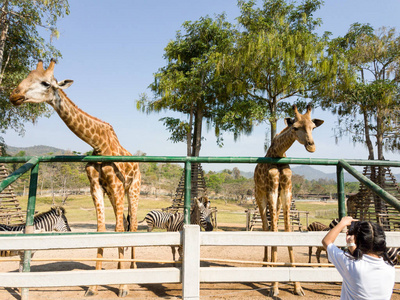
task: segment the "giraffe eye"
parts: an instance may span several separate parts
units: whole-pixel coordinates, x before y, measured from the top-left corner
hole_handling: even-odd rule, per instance
[[[295,131],[298,131],[300,129],[297,127],[293,127],[294,132]]]
[[[49,88],[50,86],[50,84],[48,82],[42,81],[41,84],[43,86],[46,88]]]

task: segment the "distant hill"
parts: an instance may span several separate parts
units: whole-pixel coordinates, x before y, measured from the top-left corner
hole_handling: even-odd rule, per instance
[[[246,178],[253,178],[254,174],[254,172],[248,172],[240,171],[240,175]]]
[[[293,173],[302,176],[304,176],[305,179],[310,180],[326,179],[327,180],[337,180],[337,176],[336,172],[330,173],[326,173],[309,166],[305,165],[303,166],[295,166],[291,167]],[[356,182],[357,180],[351,175],[346,172],[344,174],[344,180],[347,182]]]
[[[295,166],[291,168],[293,172],[293,173],[302,176],[304,176],[305,179],[310,180],[326,179],[330,180],[331,179],[336,181],[337,180],[337,176],[336,172],[331,173],[327,173],[323,172],[311,167],[307,166]],[[347,182],[357,182],[358,180],[353,177],[353,176],[346,172],[344,172],[344,180]],[[400,183],[400,174],[392,174],[395,176],[397,183]],[[393,168],[392,171],[393,172]]]
[[[291,166],[293,173],[297,175],[304,176],[305,179],[310,180],[326,179],[327,180],[337,180],[337,177],[336,172],[328,173],[323,172],[312,167],[306,165],[302,166]],[[346,182],[356,182],[357,180],[351,175],[346,172],[345,173],[344,178]],[[242,172],[241,170],[241,175],[247,178],[252,178],[254,174],[253,172]],[[400,182],[400,174],[395,174],[397,181]]]
[[[21,151],[24,151],[26,156],[38,156],[45,155],[51,153],[54,155],[58,155],[71,154],[71,150],[65,150],[53,147],[41,145],[36,145],[38,146],[24,147],[18,147],[6,146],[6,152],[10,155],[14,156],[15,155]]]

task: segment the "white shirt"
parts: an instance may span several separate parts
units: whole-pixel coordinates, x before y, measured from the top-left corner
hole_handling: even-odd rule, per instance
[[[329,244],[327,250],[329,259],[335,266],[340,274],[343,278],[341,293],[341,299],[345,300],[356,299],[369,299],[377,300],[382,299],[389,300],[391,297],[394,285],[395,277],[395,268],[386,263],[382,258],[377,258],[364,254],[361,260],[356,260],[345,254],[345,252],[337,247],[333,244]]]

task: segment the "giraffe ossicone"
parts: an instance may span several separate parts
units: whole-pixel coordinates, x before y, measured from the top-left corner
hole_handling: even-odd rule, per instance
[[[121,146],[117,137],[111,125],[82,111],[67,97],[63,90],[69,87],[74,82],[70,80],[57,81],[54,76],[55,60],[52,59],[47,69],[43,69],[43,62],[39,61],[35,70],[31,71],[12,93],[10,97],[11,104],[18,106],[24,103],[47,103],[52,106],[70,130],[86,143],[93,147],[93,155],[116,156],[132,156],[129,152]],[[124,225],[124,198],[127,194],[130,223],[130,231],[137,231],[137,212],[141,180],[139,164],[131,162],[120,162],[116,163],[110,162],[91,162],[86,165],[86,171],[89,179],[91,192],[97,215],[97,231],[101,232],[106,231],[105,221],[104,192],[106,193],[113,207],[116,219],[115,231],[121,232],[125,230]],[[119,290],[119,297],[125,297],[129,291],[127,285],[120,285]],[[97,294],[97,286],[91,286],[85,295],[89,296]],[[103,248],[98,248],[97,257],[101,259],[103,255]],[[124,259],[124,248],[119,248],[119,258]],[[102,261],[96,261],[96,270],[100,270],[102,266]],[[119,262],[118,268],[124,268],[123,263]],[[130,256],[134,257],[134,247]],[[136,266],[132,263],[131,268]]]

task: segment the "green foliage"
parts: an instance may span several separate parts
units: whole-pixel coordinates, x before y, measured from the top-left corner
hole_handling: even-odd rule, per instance
[[[33,123],[41,116],[49,117],[50,111],[44,104],[38,105],[25,105],[17,110],[13,109],[11,104],[8,99],[11,92],[26,76],[38,59],[43,59],[48,61],[52,58],[61,58],[61,53],[56,49],[40,35],[38,27],[43,27],[50,31],[50,39],[59,35],[56,27],[57,19],[69,14],[69,6],[67,0],[42,1],[30,1],[4,0],[0,6],[1,13],[0,20],[0,101],[0,133],[4,133],[6,129],[12,129],[23,135],[24,129],[24,122],[29,122]],[[0,136],[0,143],[2,139]]]
[[[165,126],[171,134],[170,140],[175,143],[180,142],[187,142],[187,133],[191,130],[190,125],[186,122],[176,118],[166,117],[165,118],[161,118],[160,121],[163,121]]]
[[[337,182],[334,180],[319,179],[317,180],[308,180],[301,176],[294,174],[292,177],[292,181],[293,193],[294,197],[298,197],[301,198],[305,195],[309,194],[313,194],[323,196],[330,196],[334,197],[337,193]],[[345,194],[352,194],[358,192],[359,188],[359,182],[345,182],[345,189],[344,187]]]
[[[231,170],[226,169],[222,171],[217,173],[211,171],[205,174],[206,185],[210,192],[213,192],[217,195],[223,195],[226,201],[229,199],[233,199],[240,203],[245,200],[249,197],[253,195],[254,183],[253,179],[249,179],[244,177],[240,175],[239,169],[235,168]]]
[[[374,145],[376,145],[379,159],[383,159],[383,150],[396,151],[400,149],[399,122],[400,101],[399,87],[400,37],[393,28],[382,28],[376,31],[368,24],[364,25],[355,22],[350,28],[346,35],[332,40],[329,52],[346,56],[347,62],[342,68],[348,70],[340,74],[336,80],[336,88],[333,93],[320,94],[319,100],[322,106],[329,109],[338,115],[337,127],[335,133],[337,140],[345,135],[350,135],[354,143],[366,144],[369,151],[369,159],[374,159]],[[371,140],[376,136],[376,142]]]
[[[188,21],[183,24],[184,32],[178,31],[175,39],[167,44],[164,55],[168,63],[155,74],[155,81],[150,85],[155,97],[152,101],[144,93],[136,103],[139,110],[148,113],[157,112],[163,110],[171,110],[187,115],[188,120],[183,120],[171,118],[165,118],[161,119],[171,133],[171,141],[176,142],[186,142],[193,146],[190,155],[197,156],[200,150],[202,136],[201,131],[203,119],[207,122],[209,128],[214,128],[218,143],[222,144],[221,134],[221,124],[215,121],[215,111],[220,110],[227,98],[225,74],[220,72],[218,67],[220,58],[223,52],[232,47],[233,38],[236,33],[231,24],[225,20],[225,15],[219,15],[214,19],[207,17],[203,17],[194,22]]]
[[[276,121],[292,112],[288,103],[293,97],[305,98],[317,92],[319,87],[327,85],[336,74],[337,70],[337,59],[327,54],[327,35],[320,37],[313,31],[322,21],[313,18],[313,14],[321,5],[323,1],[313,0],[308,0],[297,6],[282,0],[264,0],[262,6],[257,6],[255,1],[239,1],[241,15],[238,19],[239,23],[244,29],[236,40],[234,53],[227,53],[221,63],[224,69],[231,74],[232,83],[232,109],[240,107],[242,102],[242,109],[237,110],[240,115],[225,116],[224,122],[234,124],[236,119],[247,120],[254,122],[268,121],[271,126],[271,139],[276,135]]]

